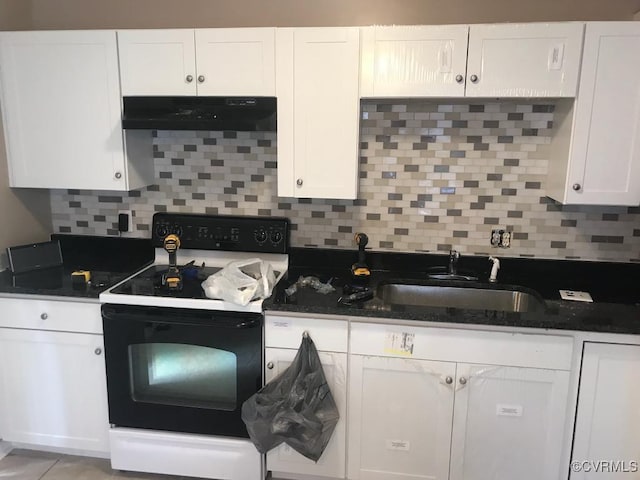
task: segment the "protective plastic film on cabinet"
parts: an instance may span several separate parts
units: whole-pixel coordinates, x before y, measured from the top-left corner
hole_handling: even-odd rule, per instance
[[[291,365],[282,373],[244,403],[242,409],[242,417],[251,439],[261,453],[265,453],[284,442],[302,455],[314,461],[318,461],[327,445],[340,416],[335,402],[326,380],[317,350],[309,335],[305,332],[298,352]]]

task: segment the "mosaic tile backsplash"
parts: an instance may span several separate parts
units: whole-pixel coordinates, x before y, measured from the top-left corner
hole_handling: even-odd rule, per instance
[[[354,201],[278,198],[276,192],[276,133],[157,131],[153,139],[157,184],[127,193],[62,190],[51,191],[55,232],[117,236],[117,212],[133,210],[134,236],[149,237],[152,214],[157,211],[166,211],[216,214],[288,216],[292,222],[292,245],[354,249],[353,234],[358,231],[367,232],[373,250],[448,252],[452,248],[467,254],[622,261],[640,261],[640,208],[562,206],[545,197],[545,181],[553,132],[554,105],[546,103],[507,102],[450,104],[408,101],[389,103],[362,102],[359,199]],[[513,231],[512,247],[508,249],[494,249],[488,244],[492,227]]]

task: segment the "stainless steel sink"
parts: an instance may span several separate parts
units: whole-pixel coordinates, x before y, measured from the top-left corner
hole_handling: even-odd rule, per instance
[[[416,284],[392,283],[380,284],[377,291],[378,298],[384,303],[391,305],[398,305],[432,307],[451,307],[469,309],[489,310],[509,312],[540,312],[545,311],[546,307],[543,299],[533,293],[526,292],[515,287],[508,289],[477,288],[466,286],[447,286]]]

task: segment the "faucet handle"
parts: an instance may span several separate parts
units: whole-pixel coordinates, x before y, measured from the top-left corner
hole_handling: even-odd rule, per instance
[[[459,259],[460,253],[456,250],[450,250],[449,254],[451,258]]]

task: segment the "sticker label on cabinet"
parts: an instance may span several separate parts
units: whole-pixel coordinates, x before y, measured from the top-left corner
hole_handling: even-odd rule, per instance
[[[396,355],[409,356],[413,355],[415,333],[399,332],[387,332],[385,338],[384,353]]]
[[[496,407],[496,415],[501,416],[522,417],[523,413],[523,408],[521,405],[517,405],[497,404]]]
[[[290,326],[290,322],[282,320],[275,320],[272,322],[272,326],[274,327],[285,328],[289,328]]]
[[[388,450],[405,451],[409,451],[410,449],[410,442],[406,440],[391,440],[387,439],[386,442],[386,447]]]

